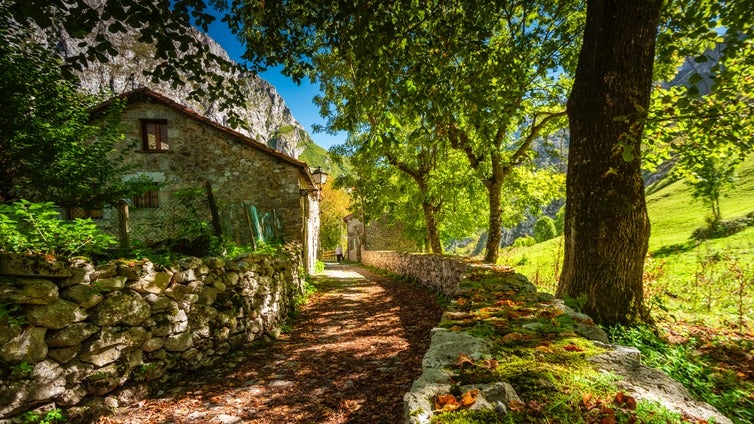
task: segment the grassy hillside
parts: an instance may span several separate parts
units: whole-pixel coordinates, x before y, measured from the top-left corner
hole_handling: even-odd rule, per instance
[[[682,181],[662,181],[647,189],[647,206],[652,228],[650,240],[650,258],[647,263],[647,296],[654,306],[666,308],[676,319],[689,320],[715,326],[730,326],[735,324],[743,313],[751,317],[754,293],[746,292],[743,306],[744,310],[740,312],[737,292],[738,286],[732,277],[731,267],[737,265],[754,271],[754,226],[731,236],[698,243],[690,239],[694,230],[706,225],[706,218],[709,214],[707,206],[692,198],[690,188]],[[528,277],[543,290],[554,291],[562,260],[562,236],[555,239],[526,248],[506,248],[501,253],[501,262],[514,266],[517,270]],[[754,155],[740,166],[735,187],[721,202],[723,219],[728,220],[743,216],[754,211]],[[697,278],[698,273],[705,274],[704,278]]]
[[[333,178],[347,173],[345,169],[331,160],[327,151],[327,150],[311,141],[306,146],[304,150],[298,159],[307,163],[310,167],[315,168],[319,166]]]

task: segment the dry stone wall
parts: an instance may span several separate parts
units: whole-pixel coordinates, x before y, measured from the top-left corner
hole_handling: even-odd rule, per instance
[[[449,256],[387,251],[362,251],[362,263],[410,278],[445,295],[452,296],[458,291],[469,267],[469,263],[465,258]]]
[[[185,258],[170,266],[162,267],[147,261],[117,261],[98,266],[81,259],[64,260],[20,255],[0,255],[0,413],[0,418],[10,417],[39,406],[52,404],[76,413],[77,405],[130,403],[147,390],[148,384],[161,381],[170,372],[191,370],[213,364],[231,351],[242,348],[260,337],[278,335],[280,325],[295,305],[295,299],[303,293],[301,246],[292,243],[275,255],[247,255],[236,260]]]
[[[505,347],[522,350],[530,349],[530,356],[541,362],[550,360],[526,342],[544,332],[547,336],[548,344],[560,338],[564,340],[589,339],[602,352],[588,358],[597,371],[614,374],[618,380],[616,386],[639,401],[655,402],[667,409],[691,418],[693,421],[732,424],[730,420],[709,404],[694,400],[687,390],[664,373],[641,364],[641,355],[637,349],[608,344],[607,334],[587,316],[574,311],[552,295],[539,292],[526,278],[507,267],[498,267],[467,261],[457,257],[378,251],[365,251],[362,255],[363,263],[405,276],[444,293],[453,298],[438,327],[433,329],[430,346],[422,361],[422,373],[404,397],[405,424],[427,424],[431,422],[437,408],[434,402],[438,395],[448,395],[460,379],[457,365],[462,356],[472,363],[491,357]],[[462,393],[477,389],[478,396],[470,409],[494,410],[503,422],[511,404],[525,405],[519,391],[524,388],[506,381],[492,381],[488,383],[467,384],[455,388]],[[480,337],[472,331],[484,316],[497,317],[496,337]],[[548,320],[562,316],[562,322],[556,327],[547,327]]]

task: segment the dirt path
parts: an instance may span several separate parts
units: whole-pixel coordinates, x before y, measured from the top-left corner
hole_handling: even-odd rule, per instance
[[[115,416],[101,419],[102,423],[345,423],[401,423],[403,416],[403,395],[420,372],[422,358],[429,344],[430,329],[439,321],[441,312],[433,294],[419,287],[393,281],[360,268],[346,265],[328,264],[325,274],[314,278],[318,291],[291,325],[292,331],[277,341],[228,363],[225,368],[192,375],[175,387],[165,387],[162,395],[127,408],[121,408]]]

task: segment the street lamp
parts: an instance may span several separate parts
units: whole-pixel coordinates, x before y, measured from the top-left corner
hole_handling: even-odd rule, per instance
[[[320,191],[322,187],[327,181],[328,174],[321,170],[321,167],[318,166],[316,170],[312,174],[312,179],[316,187],[312,189],[300,189],[300,196],[306,196],[312,193]]]

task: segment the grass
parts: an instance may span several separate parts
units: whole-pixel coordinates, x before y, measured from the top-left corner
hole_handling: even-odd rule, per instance
[[[657,324],[653,332],[643,328],[638,334],[627,330],[613,334],[616,340],[640,348],[646,358],[656,358],[654,365],[663,369],[686,386],[692,393],[717,407],[737,423],[754,423],[754,364],[749,365],[754,346],[754,226],[729,236],[698,242],[691,237],[695,230],[707,225],[708,207],[692,197],[690,188],[682,181],[671,181],[666,179],[647,188],[647,206],[652,228],[649,243],[649,257],[645,265],[645,302]],[[552,240],[525,248],[508,248],[501,250],[501,261],[529,278],[540,290],[554,293],[562,261],[562,236]],[[732,220],[754,212],[754,155],[740,167],[735,187],[720,203],[724,220]],[[652,339],[646,332],[655,334]]]

